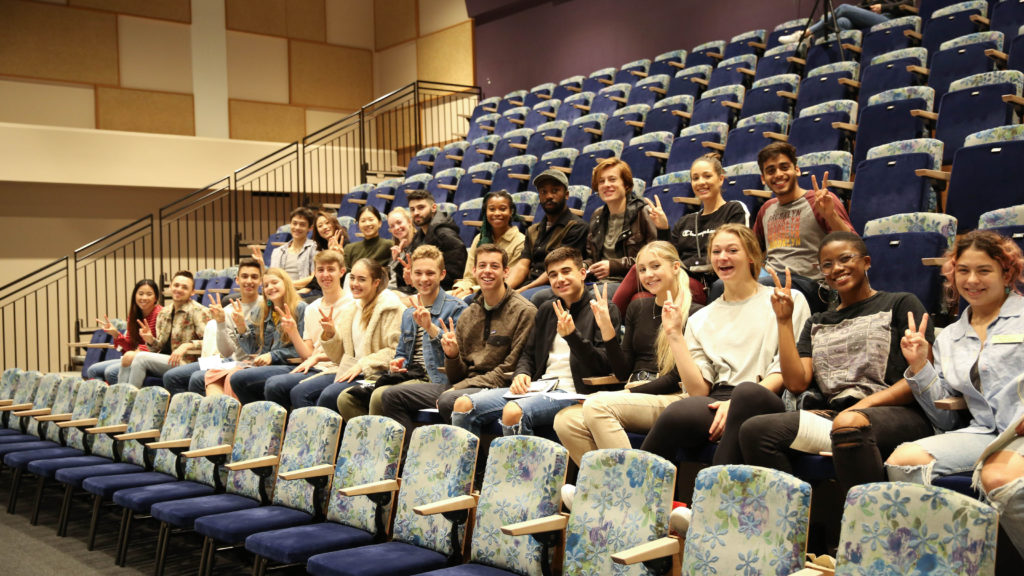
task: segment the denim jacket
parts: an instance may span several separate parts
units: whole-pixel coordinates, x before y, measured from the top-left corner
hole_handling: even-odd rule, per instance
[[[439,368],[445,366],[445,358],[440,341],[440,337],[432,339],[428,335],[424,334],[423,352],[424,364],[431,382],[447,385],[449,380],[446,375],[440,372]],[[447,294],[444,290],[439,288],[438,294],[433,304],[430,308],[432,322],[439,326],[441,321],[447,322],[449,318],[457,322],[460,315],[467,308],[467,304],[462,300]],[[407,366],[411,360],[414,350],[416,334],[418,327],[413,318],[414,307],[410,307],[403,311],[401,322],[401,334],[396,352],[395,358],[404,358]]]
[[[287,363],[287,359],[299,357],[293,343],[284,344],[281,340],[281,335],[273,321],[273,315],[268,312],[264,321],[263,329],[263,346],[259,347],[258,325],[261,306],[256,306],[250,313],[247,332],[239,337],[239,342],[243,350],[248,354],[257,355],[270,352],[273,364],[278,365]],[[298,333],[302,335],[304,328],[304,320],[306,303],[300,301],[292,316],[296,320]]]

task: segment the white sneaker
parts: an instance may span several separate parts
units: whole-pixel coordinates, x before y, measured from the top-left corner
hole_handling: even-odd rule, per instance
[[[803,30],[799,30],[787,35],[780,36],[778,40],[782,44],[793,44],[799,42],[801,39],[803,34]]]
[[[568,484],[564,484],[561,489],[561,498],[563,503],[567,509],[571,511],[574,497],[576,489],[574,485]]]
[[[670,517],[670,528],[680,536],[685,536],[689,527],[692,516],[692,509],[680,506],[672,510]]]

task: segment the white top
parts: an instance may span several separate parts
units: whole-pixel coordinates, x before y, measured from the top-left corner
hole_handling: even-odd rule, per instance
[[[322,332],[320,309],[323,304],[323,297],[317,299],[307,306],[304,315],[303,340],[313,341],[314,355],[323,351],[320,341]],[[340,310],[344,307],[351,304],[353,300],[350,292],[346,289],[342,291],[341,299],[333,305],[334,310],[333,315],[334,319],[335,331],[340,333]],[[322,371],[330,368],[334,368],[338,365],[330,361],[321,361],[314,367]],[[324,306],[325,313],[330,310],[331,306]]]
[[[363,302],[360,300],[355,302],[355,313],[352,319],[351,330],[353,342],[353,352],[362,350],[364,345],[365,333],[365,329],[362,325],[361,318],[363,310]],[[355,356],[355,352],[351,355]]]
[[[570,364],[570,349],[568,344],[563,337],[556,333],[549,353],[546,371],[541,378],[546,379],[557,378],[559,381],[555,389],[562,390],[572,393],[575,391]]]

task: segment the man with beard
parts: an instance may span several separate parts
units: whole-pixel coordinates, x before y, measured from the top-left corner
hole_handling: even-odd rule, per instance
[[[572,247],[584,255],[588,228],[581,218],[570,212],[567,206],[568,192],[568,180],[563,172],[551,168],[537,176],[533,183],[538,192],[540,206],[544,209],[545,218],[533,223],[527,230],[521,258],[511,266],[508,281],[509,286],[515,288],[528,299],[547,287],[548,281],[545,266],[545,256],[560,246]]]
[[[459,228],[450,217],[440,212],[431,193],[425,190],[415,190],[408,193],[409,206],[416,232],[410,246],[410,252],[422,245],[433,245],[443,253],[446,274],[441,287],[450,291],[455,281],[461,278],[467,259],[466,247],[459,234]],[[406,265],[404,271],[406,284],[411,284],[411,265]]]
[[[799,172],[796,148],[786,142],[775,142],[759,151],[758,162],[762,181],[775,194],[759,210],[753,229],[766,256],[765,266],[775,271],[781,277],[790,269],[793,286],[804,294],[813,313],[828,309],[827,288],[821,289],[822,274],[818,267],[818,250],[825,235],[836,230],[854,232],[850,219],[840,199],[828,190],[828,172],[824,174],[822,185],[818,187],[816,178],[812,176],[813,190],[804,190],[798,185]],[[765,286],[774,286],[774,280],[763,273],[759,281]]]

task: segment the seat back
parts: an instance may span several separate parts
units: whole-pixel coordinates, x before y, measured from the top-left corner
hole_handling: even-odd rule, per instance
[[[761,173],[756,161],[739,164],[724,167],[725,175],[725,180],[722,187],[722,196],[727,201],[735,200],[744,204],[750,214],[757,214],[763,199],[743,195],[743,191],[749,189],[764,190],[765,186],[761,181]]]
[[[463,156],[468,143],[467,141],[458,141],[446,145],[442,150],[435,158],[432,172],[435,173],[455,167],[460,167],[462,163],[461,159],[457,159]]]
[[[685,215],[687,211],[687,204],[676,202],[674,198],[690,198],[695,197],[692,189],[689,170],[669,173],[656,177],[644,193],[644,197],[653,200],[656,195],[659,199],[662,207],[665,212],[669,222],[673,224]]]
[[[815,152],[799,156],[797,163],[800,170],[800,176],[798,182],[800,187],[806,189],[812,189],[812,174],[819,183],[823,182],[826,171],[830,180],[838,180],[849,181],[852,171],[852,154],[844,151],[826,151],[824,152]]]
[[[691,119],[691,123],[695,124],[709,122],[724,122],[732,126],[738,116],[737,110],[723,105],[723,102],[733,102],[742,106],[746,89],[741,85],[731,85],[705,91],[695,105]]]
[[[596,113],[579,117],[573,121],[571,125],[565,130],[563,138],[562,148],[574,148],[580,151],[586,146],[599,140],[601,138],[587,130],[603,130],[607,121],[607,115],[602,113]]]
[[[973,75],[995,70],[995,61],[984,54],[988,50],[1003,51],[1003,33],[990,31],[971,34],[948,40],[940,45],[938,53],[932,56],[927,84],[935,90],[935,97],[938,101],[947,91],[953,81]]]
[[[580,462],[576,493],[567,527],[564,566],[564,574],[620,574],[639,575],[649,573],[641,564],[628,567],[613,565],[611,554],[666,536],[676,473],[675,467],[665,459],[644,451],[628,449],[601,449],[587,452]]]
[[[803,568],[809,525],[811,488],[809,484],[784,472],[755,466],[729,465],[706,468],[697,475],[692,506],[692,517],[684,547],[682,573],[690,575],[739,572],[741,567],[745,573],[791,574]]]
[[[797,115],[806,108],[825,102],[836,100],[844,100],[852,97],[850,88],[839,82],[840,79],[855,80],[859,77],[859,66],[856,62],[845,61],[828,64],[809,71],[800,86],[795,109]]]
[[[459,182],[466,172],[460,168],[450,168],[444,171],[434,173],[434,177],[427,183],[426,188],[438,203],[450,201],[449,200],[453,192],[446,187],[453,186],[457,189]],[[403,200],[408,203],[407,195]],[[396,196],[396,202],[400,199]]]
[[[935,11],[930,18],[924,21],[921,46],[928,51],[930,63],[932,57],[940,51],[941,44],[951,39],[967,35],[977,31],[977,25],[971,20],[971,16],[987,16],[988,0],[971,0],[966,2],[961,2]]]
[[[634,85],[647,75],[651,64],[651,59],[638,59],[622,65],[615,74],[613,80],[616,84],[621,83],[625,83],[630,85]]]
[[[557,113],[561,106],[562,102],[560,100],[552,99],[550,100],[543,100],[534,105],[532,109],[527,114],[525,123],[523,127],[536,130],[538,126],[554,119],[557,118]]]
[[[766,43],[768,51],[780,46],[779,37],[784,36],[805,28],[808,23],[808,18],[799,18],[783,22],[775,26],[773,30],[768,36]],[[767,50],[765,54],[767,55]]]
[[[831,127],[834,122],[852,122],[857,116],[857,102],[850,100],[836,100],[805,108],[798,118],[794,119],[791,125],[789,136],[789,143],[796,147],[800,153],[839,150],[852,152],[853,145],[849,134],[841,130]]]
[[[472,141],[483,136],[494,134],[496,124],[502,115],[495,113],[489,113],[480,116],[472,120],[470,126],[466,139]]]
[[[722,164],[737,164],[756,160],[759,151],[772,141],[765,137],[763,132],[788,133],[790,115],[784,112],[766,112],[741,119],[729,134],[728,141],[722,160]]]
[[[266,456],[280,454],[287,412],[281,405],[271,402],[259,401],[246,404],[239,413],[230,462],[236,462]],[[260,478],[250,470],[239,470],[227,472],[226,489],[228,493],[236,494],[260,501],[262,491],[269,499],[272,494],[276,470],[262,488]]]
[[[494,132],[496,135],[503,136],[507,133],[524,127],[530,109],[524,106],[518,106],[504,111],[496,123]]]
[[[649,76],[653,76],[663,74],[673,77],[677,71],[685,67],[688,53],[686,49],[678,49],[676,50],[668,51],[660,54],[655,57],[648,71]]]
[[[605,87],[598,91],[591,104],[590,114],[600,113],[609,115],[625,104],[619,100],[625,99],[627,101],[632,89],[632,85],[627,83],[620,83]]]
[[[657,176],[661,174],[663,162],[661,159],[647,155],[649,152],[668,153],[674,137],[671,132],[654,132],[635,137],[629,141],[629,145],[623,150],[621,157],[630,167],[635,178],[650,182]]]
[[[943,160],[944,164],[953,163],[955,153],[963,147],[967,137],[976,132],[1017,123],[1020,117],[1012,108],[1002,102],[1002,96],[1009,94],[1020,96],[1024,82],[1024,73],[1014,70],[1003,70],[974,75],[953,82],[939,104],[939,117],[935,129],[935,137],[945,144]]]
[[[136,397],[139,391],[134,385],[122,384],[109,385],[100,408],[96,427],[103,427],[121,424],[127,424],[131,415]],[[114,441],[105,434],[92,435],[91,453],[113,459],[114,455]],[[167,391],[159,387],[148,387],[147,389],[156,389]]]
[[[156,386],[142,388],[136,395],[132,409],[127,424],[127,433],[132,433],[162,428],[168,409],[170,394],[165,388]],[[123,461],[145,467],[145,449],[144,443],[149,440],[132,440],[124,441],[120,446],[121,457]]]
[[[949,247],[957,231],[957,220],[949,215],[928,213],[895,214],[894,215],[869,221],[864,226],[863,238],[872,258],[872,286],[879,290],[912,292],[929,311],[937,311],[941,305],[942,287],[939,268],[927,267],[921,263],[921,258],[941,257]]]
[[[189,448],[195,450],[232,443],[235,439],[241,405],[237,400],[227,395],[206,396],[200,401],[195,419],[192,438]],[[205,458],[195,459],[187,459],[185,470],[185,479],[212,486],[219,484],[223,486],[227,471],[222,469],[219,481],[214,481],[215,465]],[[175,455],[169,451],[162,451],[156,456],[155,465],[157,470],[168,473],[175,469]]]
[[[0,375],[0,400],[12,399],[14,391],[20,375],[23,371],[19,368],[15,367],[11,367],[3,371]]]
[[[756,29],[733,36],[728,42],[724,49],[723,58],[727,59],[742,55],[755,55],[760,54],[763,50],[756,44],[764,44],[766,37],[766,29]]]
[[[767,112],[782,112],[791,113],[794,104],[791,100],[779,95],[779,91],[797,92],[800,82],[800,77],[796,74],[781,74],[756,80],[746,93],[740,119]]]
[[[668,90],[666,96],[687,95],[697,100],[703,92],[706,84],[709,79],[713,69],[711,65],[700,65],[698,66],[691,66],[681,70],[677,71],[670,81]],[[695,81],[702,79],[703,83]]]
[[[375,524],[376,506],[373,501],[364,496],[347,497],[341,494],[339,489],[379,481],[396,479],[401,459],[405,429],[395,421],[381,416],[359,416],[347,422],[336,461],[332,489],[328,504],[327,519],[374,533],[380,528]],[[383,518],[390,517],[391,503],[385,506]]]
[[[810,70],[832,63],[848,60],[851,55],[849,50],[841,48],[841,44],[845,45],[860,46],[863,34],[860,30],[844,30],[840,33],[838,42],[834,33],[817,39],[807,51],[805,69]]]
[[[51,414],[69,414],[73,412],[75,405],[75,399],[83,380],[77,376],[68,376],[61,379],[58,385],[57,394],[53,402]],[[59,442],[60,428],[54,423],[42,423],[34,420],[28,426],[28,432],[41,438],[55,442]]]
[[[893,51],[912,47],[912,40],[903,33],[908,30],[919,33],[921,28],[921,18],[917,16],[905,16],[885,21],[871,27],[864,35],[862,39],[860,62],[870,63],[878,55]]]
[[[41,377],[37,385],[35,393],[32,400],[32,410],[47,408],[52,409],[54,403],[61,383],[61,378],[59,374],[50,373]],[[38,423],[33,417],[19,417],[12,414],[10,418],[9,428],[19,428],[24,433],[38,436]]]
[[[511,194],[525,190],[528,183],[528,178],[524,179],[518,178],[522,176],[529,176],[535,163],[537,162],[537,157],[525,155],[511,158],[505,161],[501,168],[494,175],[490,189],[491,191],[505,190]]]
[[[603,140],[607,141],[612,140],[617,140],[625,144],[640,133],[641,129],[631,123],[638,122],[643,124],[650,109],[650,106],[643,104],[635,104],[618,109],[604,125]]]
[[[436,158],[441,152],[441,148],[435,146],[431,146],[418,151],[409,162],[405,172],[405,177],[423,173],[431,173],[433,170],[433,164]]]
[[[787,45],[778,45],[767,50],[759,60],[757,68],[755,71],[755,81],[773,76],[783,74],[796,73],[797,69],[796,65],[788,59],[796,56],[797,48],[797,44],[789,44]]]
[[[665,131],[674,134],[678,134],[682,127],[689,123],[689,119],[682,117],[680,113],[688,115],[692,112],[693,104],[693,98],[687,95],[667,96],[654,104],[647,114],[644,121],[643,133],[647,133]]]
[[[569,123],[562,121],[551,121],[539,125],[530,136],[526,146],[525,154],[536,156],[540,158],[550,151],[555,150],[559,148],[559,143],[548,139],[549,137],[558,138],[563,137],[565,132],[569,126]]]
[[[550,99],[556,86],[553,82],[548,82],[537,85],[530,89],[523,99],[523,105],[531,108]]]
[[[926,66],[927,54],[924,48],[914,47],[897,50],[876,56],[867,66],[863,67],[858,98],[860,102],[867,102],[871,97],[884,91],[923,83],[915,74],[907,70],[907,66]]]
[[[916,169],[941,170],[942,142],[934,139],[916,139],[895,142],[873,148],[868,153],[868,158],[859,165],[850,207],[850,219],[856,231],[862,232],[865,223],[869,220],[900,213],[932,212],[937,209],[937,193],[929,180],[916,175]]]
[[[91,418],[97,418],[104,402],[104,399],[110,387],[103,381],[93,379],[82,382],[78,387],[71,419],[76,420]],[[65,445],[79,449],[84,449],[84,435],[78,428],[68,428],[62,429],[56,426],[50,426],[47,431],[47,439],[59,441],[63,429],[65,436]]]
[[[465,151],[461,167],[468,170],[473,166],[479,163],[489,161],[489,156],[481,153],[480,150],[494,150],[500,138],[495,135],[487,135],[472,141]]]
[[[193,392],[185,392],[173,395],[168,406],[159,437],[159,441],[167,441],[193,437],[196,418],[203,397]],[[154,470],[175,476],[175,468],[176,456],[168,449],[159,449],[151,456]]]
[[[688,171],[695,160],[710,151],[702,145],[703,141],[726,145],[729,131],[728,125],[722,121],[716,123],[692,124],[680,131],[679,135],[674,139],[665,168],[665,173],[681,171]]]
[[[975,499],[944,488],[904,482],[885,482],[856,485],[848,492],[843,514],[839,546],[836,556],[836,576],[854,576],[883,573],[908,574],[920,571],[922,565],[929,565],[932,573],[964,574],[991,576],[995,573],[995,551],[998,529],[998,514],[994,508]]]
[[[567,97],[579,92],[582,88],[582,84],[584,79],[583,75],[576,75],[561,80],[552,92],[552,99],[556,99],[564,101]]]
[[[478,198],[482,198],[488,189],[487,185],[472,181],[475,180],[491,180],[494,174],[501,166],[494,162],[481,162],[470,167],[468,171],[459,180],[456,190],[452,199],[456,204],[460,204],[466,201]]]
[[[601,160],[613,157],[620,157],[624,147],[622,142],[615,140],[595,143],[585,147],[574,163],[569,179],[569,185],[591,185],[593,170]]]
[[[420,426],[413,431],[407,453],[400,490],[398,495],[392,539],[435,551],[447,555],[451,554],[450,523],[440,515],[422,516],[415,514],[413,509],[417,506],[445,499],[469,494],[472,488],[479,440],[475,435],[463,429],[447,425]]]
[[[581,87],[584,92],[591,92],[596,93],[603,88],[613,82],[613,80],[616,70],[613,66],[593,71],[589,76],[584,79]]]
[[[289,416],[283,445],[280,454],[279,474],[325,464],[334,464],[340,438],[342,418],[339,414],[324,407],[314,406],[295,409]],[[279,479],[275,488],[273,500],[274,504],[304,511],[313,515],[318,508],[320,503],[314,501],[314,486],[304,479]]]
[[[1024,204],[990,211],[982,214],[979,219],[979,228],[994,230],[1012,239],[1024,250]]]
[[[1024,125],[1017,124],[1010,126],[1003,126],[978,132],[967,137],[964,146],[954,156],[953,169],[947,192],[946,213],[957,218],[961,234],[976,228],[983,213],[1020,203],[1021,196],[1018,184],[1024,176],[1024,162],[1020,162],[1024,154]]]
[[[671,77],[667,74],[662,74],[647,77],[637,82],[629,94],[626,105],[639,104],[645,104],[653,107],[663,96],[667,89]]]
[[[686,62],[688,66],[708,65],[713,67],[721,61],[726,42],[721,40],[716,40],[703,43],[692,48]]]
[[[926,86],[913,86],[889,90],[873,96],[867,101],[867,105],[861,108],[854,153],[854,167],[867,157],[867,153],[871,148],[894,141],[915,139],[930,136],[930,131],[924,121],[911,115],[911,110],[921,110],[932,111],[934,104],[934,90]]]
[[[749,86],[753,78],[747,74],[744,70],[754,70],[756,67],[757,57],[752,54],[745,54],[722,60],[716,67],[711,75],[708,86],[709,90],[725,86],[734,85],[740,85]]]
[[[566,121],[572,123],[574,120],[587,113],[577,106],[590,106],[595,96],[595,92],[580,92],[567,97],[563,100],[557,111],[556,120]]]

